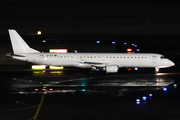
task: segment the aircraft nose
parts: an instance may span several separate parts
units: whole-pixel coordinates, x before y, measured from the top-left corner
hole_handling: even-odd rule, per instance
[[[175,65],[175,63],[171,61],[169,61],[170,65],[173,66]]]

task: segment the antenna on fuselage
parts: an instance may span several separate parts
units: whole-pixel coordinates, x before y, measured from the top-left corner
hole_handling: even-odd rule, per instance
[[[74,51],[75,53],[79,53],[75,50]]]

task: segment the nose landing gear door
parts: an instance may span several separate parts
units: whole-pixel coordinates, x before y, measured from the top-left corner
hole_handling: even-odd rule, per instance
[[[155,63],[157,62],[157,57],[156,56],[152,56],[152,62]]]

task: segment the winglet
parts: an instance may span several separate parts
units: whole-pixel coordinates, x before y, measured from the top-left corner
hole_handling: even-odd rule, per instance
[[[27,53],[40,53],[40,52],[34,49],[30,48],[27,44],[22,38],[16,31],[17,30],[10,29],[8,30],[9,32],[10,37],[13,50],[14,54]]]

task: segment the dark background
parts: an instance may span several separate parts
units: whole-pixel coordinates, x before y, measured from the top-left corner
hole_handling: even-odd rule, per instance
[[[164,54],[167,56],[170,54],[179,54],[180,40],[180,6],[180,2],[173,0],[134,0],[125,0],[127,1],[119,0],[25,0],[1,0],[0,5],[0,64],[10,64],[11,59],[5,57],[5,53],[12,52],[9,37],[7,29],[15,29],[26,41],[31,47],[43,51],[47,51],[51,48],[67,48],[70,53],[75,49],[79,52],[125,52],[123,45],[124,42],[137,44],[141,52],[152,52]],[[42,35],[38,37],[37,33],[38,29],[42,31]],[[101,44],[97,46],[96,44],[96,40],[100,40]],[[116,42],[116,45],[111,45],[112,40]],[[47,43],[42,43],[42,40],[47,40]],[[36,43],[32,42],[36,39]]]

